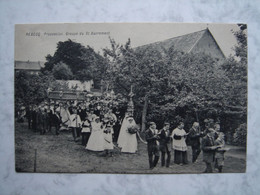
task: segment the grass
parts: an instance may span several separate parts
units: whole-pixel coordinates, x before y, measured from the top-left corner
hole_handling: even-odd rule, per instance
[[[182,166],[173,164],[173,153],[172,151],[171,168],[160,167],[160,160],[157,166],[154,170],[149,170],[148,162],[147,147],[144,143],[138,141],[138,152],[135,154],[126,154],[117,152],[111,157],[106,157],[100,153],[93,152],[86,150],[84,146],[81,145],[81,141],[75,143],[70,132],[66,131],[62,131],[60,135],[55,135],[55,130],[44,135],[40,135],[40,133],[28,129],[26,123],[15,123],[15,154],[16,172],[34,172],[35,150],[37,150],[36,168],[36,172],[47,173],[128,173],[133,174],[140,173],[144,174],[157,173],[161,174],[184,173],[201,173],[205,170],[205,165],[202,161],[202,155],[201,153],[198,159],[198,163],[194,164],[190,163]],[[246,152],[240,148],[232,147],[232,149],[226,153],[225,165],[222,172],[229,173],[234,173],[245,172],[246,164]],[[189,161],[191,159],[191,150],[189,147],[188,154]]]

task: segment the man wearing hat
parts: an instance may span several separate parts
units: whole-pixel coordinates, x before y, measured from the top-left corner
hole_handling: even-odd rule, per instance
[[[198,122],[194,122],[192,127],[189,131],[189,133],[188,137],[190,141],[189,145],[191,146],[192,150],[192,163],[196,162],[197,159],[201,151],[200,146],[200,138],[205,136],[206,135],[202,132],[200,132],[199,128],[199,124]]]
[[[203,137],[202,142],[202,148],[201,146],[203,153],[203,161],[205,162],[206,166],[206,171],[205,169],[204,173],[212,173],[213,171],[212,167],[214,160],[215,150],[220,146],[215,146],[215,132],[213,128],[209,128],[207,132],[206,136]]]
[[[156,128],[156,124],[154,122],[150,122],[149,125],[149,129],[146,130],[145,135],[147,143],[147,148],[148,152],[149,162],[150,169],[153,169],[157,165],[159,158],[159,141],[158,130]]]
[[[161,158],[161,165],[162,167],[165,166],[165,153],[167,153],[166,167],[169,167],[171,156],[171,150],[172,144],[171,146],[172,140],[171,142],[170,132],[169,127],[170,129],[170,123],[166,122],[165,121],[163,129],[161,129],[159,134],[160,140],[159,139],[160,144]]]

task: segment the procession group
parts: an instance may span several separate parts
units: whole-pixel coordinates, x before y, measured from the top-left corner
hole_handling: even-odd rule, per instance
[[[192,147],[192,163],[197,163],[197,159],[202,149],[203,155],[203,160],[206,166],[205,173],[212,173],[215,169],[221,173],[224,163],[224,156],[225,150],[224,134],[220,131],[220,127],[219,123],[215,123],[213,119],[206,119],[203,131],[198,122],[194,122],[192,127],[189,131],[184,130],[184,123],[180,122],[178,126],[171,131],[169,122],[165,122],[163,128],[158,130],[155,122],[148,122],[148,129],[144,132],[146,141],[142,140],[139,127],[136,123],[133,117],[133,112],[119,110],[114,104],[100,104],[100,102],[79,103],[69,102],[50,103],[52,104],[45,103],[29,106],[25,113],[28,120],[28,127],[35,131],[39,131],[41,135],[51,132],[54,126],[56,136],[60,134],[60,130],[65,129],[71,130],[74,142],[78,142],[81,136],[82,145],[88,150],[98,152],[102,152],[107,156],[112,156],[114,148],[119,148],[122,153],[136,153],[138,149],[138,145],[137,136],[143,142],[147,144],[148,157],[150,170],[156,167],[161,155],[161,166],[169,168],[171,161],[171,154],[174,150],[174,163],[180,165],[188,164],[188,159],[187,155],[188,146]]]
[[[192,150],[192,163],[197,163],[198,156],[199,156],[202,149],[203,153],[203,161],[205,162],[206,166],[204,173],[212,173],[215,168],[218,172],[222,172],[224,164],[224,154],[226,151],[224,137],[224,133],[220,131],[220,126],[218,122],[215,124],[213,119],[204,119],[205,127],[203,131],[200,130],[200,126],[198,122],[194,122],[191,129],[188,131],[184,131],[184,122],[179,122],[179,125],[174,129],[170,132],[170,123],[166,122],[165,121],[163,129],[159,130],[156,129],[156,125],[153,121],[149,123],[149,129],[145,131],[146,136],[150,169],[153,169],[157,164],[159,160],[161,152],[161,166],[165,166],[165,155],[167,155],[166,163],[166,167],[170,167],[171,155],[172,148],[174,151],[174,163],[176,164],[183,165],[188,164],[188,153],[187,155],[188,146],[191,146]]]

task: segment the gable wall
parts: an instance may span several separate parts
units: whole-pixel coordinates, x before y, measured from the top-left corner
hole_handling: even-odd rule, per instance
[[[225,57],[218,46],[211,34],[207,31],[206,31],[199,41],[197,43],[192,49],[190,52],[195,53],[204,53],[210,55],[214,58],[216,58],[220,60],[220,61],[225,59]]]

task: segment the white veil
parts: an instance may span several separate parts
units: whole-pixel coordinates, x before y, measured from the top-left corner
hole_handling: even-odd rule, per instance
[[[127,130],[130,124],[129,120],[128,122],[129,116],[126,115],[123,120],[120,130],[118,139],[118,143],[117,141],[119,147],[121,147],[125,144],[127,137],[129,133],[128,134]],[[134,119],[131,125],[136,125],[135,121]]]

